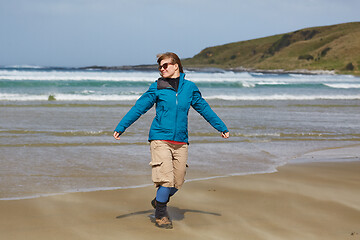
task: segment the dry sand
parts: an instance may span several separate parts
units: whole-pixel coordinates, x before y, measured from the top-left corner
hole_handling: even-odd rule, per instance
[[[229,177],[201,181],[187,182],[171,201],[168,209],[174,225],[174,230],[157,229],[148,217],[154,213],[150,203],[155,193],[154,187],[148,187],[133,189],[76,193],[24,200],[0,201],[0,240],[20,239],[37,240],[64,239],[68,240],[91,239],[201,239],[246,239],[250,240],[263,239],[303,239],[349,239],[360,240],[360,162],[347,162],[345,163],[325,163],[291,164],[281,167],[277,173]]]

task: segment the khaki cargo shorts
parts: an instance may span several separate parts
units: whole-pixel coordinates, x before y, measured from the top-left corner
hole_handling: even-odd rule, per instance
[[[150,143],[151,158],[151,162],[149,164],[152,168],[152,180],[156,186],[173,187],[180,189],[183,184],[185,180],[186,169],[187,165],[188,153],[188,144],[173,144],[165,141],[159,140],[152,140]]]

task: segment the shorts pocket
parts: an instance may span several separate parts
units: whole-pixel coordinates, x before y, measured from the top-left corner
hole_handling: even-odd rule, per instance
[[[166,169],[165,164],[162,162],[150,162],[149,164],[152,168],[152,181],[155,183],[161,183],[170,182],[171,173],[171,169]]]

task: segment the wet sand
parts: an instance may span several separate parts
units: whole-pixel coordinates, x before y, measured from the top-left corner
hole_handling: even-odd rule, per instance
[[[157,229],[151,221],[153,210],[150,204],[156,190],[152,187],[81,193],[76,193],[22,200],[0,201],[0,239],[34,239],[38,240],[61,239],[73,240],[86,239],[213,239],[247,239],[251,240],[262,239],[328,239],[360,239],[360,162],[290,164],[280,167],[277,173],[227,177],[201,181],[187,182],[171,201],[168,209],[174,225],[174,230]]]

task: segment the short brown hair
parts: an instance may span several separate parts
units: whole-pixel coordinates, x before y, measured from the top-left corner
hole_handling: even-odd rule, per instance
[[[157,62],[160,66],[160,62],[165,59],[170,58],[173,64],[178,64],[179,68],[179,70],[182,74],[183,73],[183,69],[180,58],[175,53],[171,52],[165,52],[167,53],[162,53],[157,55]]]

